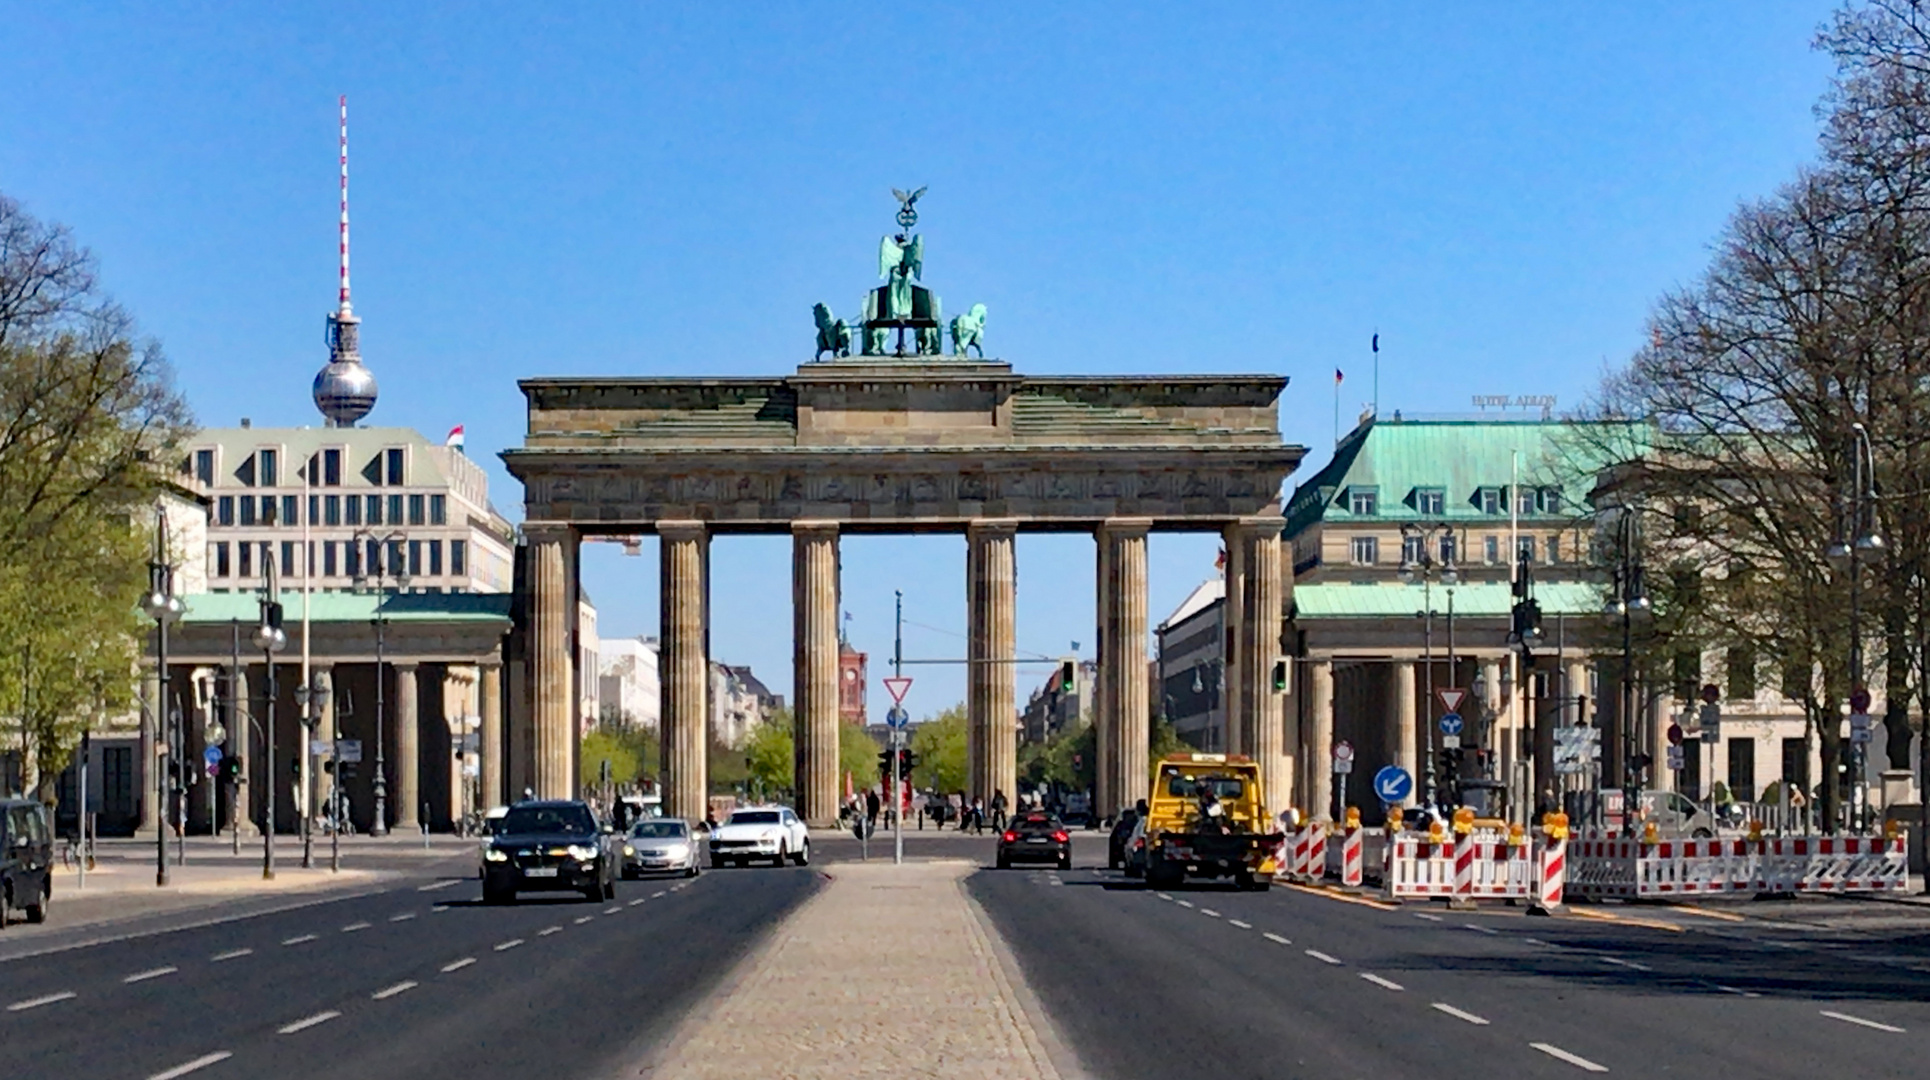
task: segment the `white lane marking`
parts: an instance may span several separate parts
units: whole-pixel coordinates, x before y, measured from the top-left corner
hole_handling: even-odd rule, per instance
[[[1173,897],[1167,893],[1161,892],[1156,892],[1154,895],[1159,899],[1165,901],[1172,901]]]
[[[1748,991],[1722,984],[1712,984],[1716,990],[1748,998],[1758,998],[1762,995],[1756,992]]]
[[[1550,942],[1534,937],[1524,937],[1519,939],[1530,944],[1546,947],[1553,947]]]
[[[1546,1054],[1590,1072],[1608,1072],[1607,1067],[1586,1059],[1548,1043],[1534,1042],[1530,1046]]]
[[[538,932],[538,937],[547,936],[561,932],[562,926],[550,926]]]
[[[218,963],[251,955],[255,951],[251,948],[238,948],[213,955],[210,959],[210,963]]]
[[[341,933],[351,933],[370,928],[371,924],[364,921],[346,925],[341,928]]]
[[[63,991],[13,1003],[7,1006],[7,1012],[19,1012],[75,998],[77,995],[71,991]]]
[[[277,1029],[278,1034],[287,1035],[296,1033],[319,1025],[339,1017],[341,1013],[335,1010],[326,1010],[285,1025]]]
[[[1051,879],[1048,885],[1055,886],[1062,886],[1065,884],[1063,880],[1055,879]]]
[[[1342,965],[1342,961],[1326,953],[1310,949],[1306,949],[1305,954],[1319,961],[1332,965]]]
[[[313,934],[305,934],[281,941],[282,946],[292,946],[317,940],[317,935]]]
[[[494,946],[493,950],[499,952],[503,952],[514,948],[524,944],[524,939],[510,939]]]
[[[1446,1003],[1434,1002],[1431,1007],[1437,1010],[1476,1025],[1487,1025],[1491,1023],[1486,1019],[1459,1009]]]
[[[651,898],[660,898],[666,895],[666,891],[660,890],[652,894]]]
[[[1288,939],[1272,932],[1263,932],[1263,937],[1280,945],[1290,945],[1293,943]]]
[[[223,1061],[231,1057],[233,1053],[226,1051],[220,1051],[207,1054],[178,1066],[150,1076],[147,1080],[175,1080],[210,1065]]]
[[[1469,923],[1462,926],[1466,929],[1491,935],[1496,935],[1500,932],[1493,928],[1483,926],[1476,924]]]
[[[425,892],[435,891],[454,886],[459,882],[456,878],[447,880],[436,882],[417,887],[416,891]]]
[[[1438,915],[1422,912],[1416,912],[1414,917],[1434,922],[1443,922],[1443,917]]]
[[[1822,1010],[1821,1015],[1834,1019],[1874,1029],[1895,1033],[1903,1033],[1906,1029],[1840,1012]]]
[[[416,981],[406,980],[371,994],[372,1000],[384,1000],[417,987],[419,985]]]
[[[466,957],[442,966],[439,970],[443,973],[450,973],[474,964],[477,961],[472,957]]]
[[[1372,973],[1362,971],[1360,978],[1392,991],[1401,991],[1405,989],[1402,985]]]
[[[1604,955],[1598,957],[1599,961],[1642,971],[1653,971],[1652,967],[1638,962],[1626,960],[1618,957]]]
[[[596,917],[593,915],[585,915],[577,918],[573,920],[573,924],[578,925],[582,925],[591,921]]]
[[[1229,919],[1228,924],[1243,929],[1252,929],[1251,925],[1243,921],[1235,919]]]
[[[129,975],[123,979],[124,984],[132,984],[172,974],[178,972],[178,968],[173,966],[164,966]]]
[[[451,909],[446,903],[444,904],[440,904],[432,905],[431,913],[442,913]]]
[[[1176,901],[1180,906],[1188,908],[1194,908],[1195,906],[1191,901],[1180,900]]]
[[[640,906],[645,902],[645,898],[637,898],[628,902],[627,906],[632,907]]]
[[[1214,909],[1199,909],[1201,914],[1209,917],[1220,918],[1221,916],[1219,912]]]
[[[603,910],[603,914],[608,915],[619,914],[622,910],[622,905],[614,905]]]
[[[414,920],[418,916],[413,911],[399,914],[390,917],[388,921],[392,923],[396,923]]]

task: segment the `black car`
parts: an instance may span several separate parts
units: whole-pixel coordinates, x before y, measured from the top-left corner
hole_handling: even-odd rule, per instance
[[[1137,810],[1131,808],[1122,810],[1113,825],[1108,840],[1108,869],[1118,869],[1124,865],[1127,845],[1139,817]]]
[[[1016,862],[1052,862],[1061,870],[1071,869],[1070,835],[1063,823],[1051,815],[1043,812],[1025,812],[1014,816],[1000,837],[997,849],[996,862],[999,869],[1008,869]]]
[[[52,880],[52,836],[44,805],[33,799],[0,799],[0,927],[4,927],[10,911],[22,911],[31,924],[45,921]]]
[[[513,901],[519,892],[552,891],[577,891],[593,901],[615,898],[619,860],[611,856],[610,830],[600,826],[589,804],[575,800],[539,800],[514,803],[496,825],[496,831],[482,854],[483,901],[494,904]]]

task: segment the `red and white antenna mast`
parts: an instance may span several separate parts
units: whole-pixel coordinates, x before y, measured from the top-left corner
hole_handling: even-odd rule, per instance
[[[330,351],[330,361],[316,376],[313,388],[314,402],[332,427],[351,427],[371,411],[376,401],[377,389],[374,377],[362,363],[359,352],[359,318],[353,314],[350,297],[347,122],[346,94],[339,97],[340,119],[339,165],[340,171],[339,244],[339,285],[338,308],[327,316],[327,341]]]
[[[339,97],[340,119],[340,190],[339,255],[340,261],[339,306],[341,312],[346,314],[352,311],[350,297],[349,233],[349,180],[346,94]]]

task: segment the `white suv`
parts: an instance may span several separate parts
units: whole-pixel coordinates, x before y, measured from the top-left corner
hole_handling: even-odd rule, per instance
[[[807,825],[789,808],[780,806],[739,808],[724,822],[712,830],[709,841],[712,866],[747,865],[754,859],[767,859],[775,866],[782,866],[787,858],[801,866],[809,863],[809,837]]]

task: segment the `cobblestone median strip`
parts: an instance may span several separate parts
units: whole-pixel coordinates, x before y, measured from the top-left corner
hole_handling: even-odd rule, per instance
[[[693,1011],[682,1028],[641,1070],[651,1080],[730,1080],[750,1076],[808,1080],[848,1080],[855,1077],[1066,1078],[1054,1060],[1067,1058],[993,931],[961,885],[975,867],[959,860],[901,864],[840,864],[829,884],[791,915],[724,985],[712,1002]],[[879,941],[895,942],[891,950],[876,948]]]

